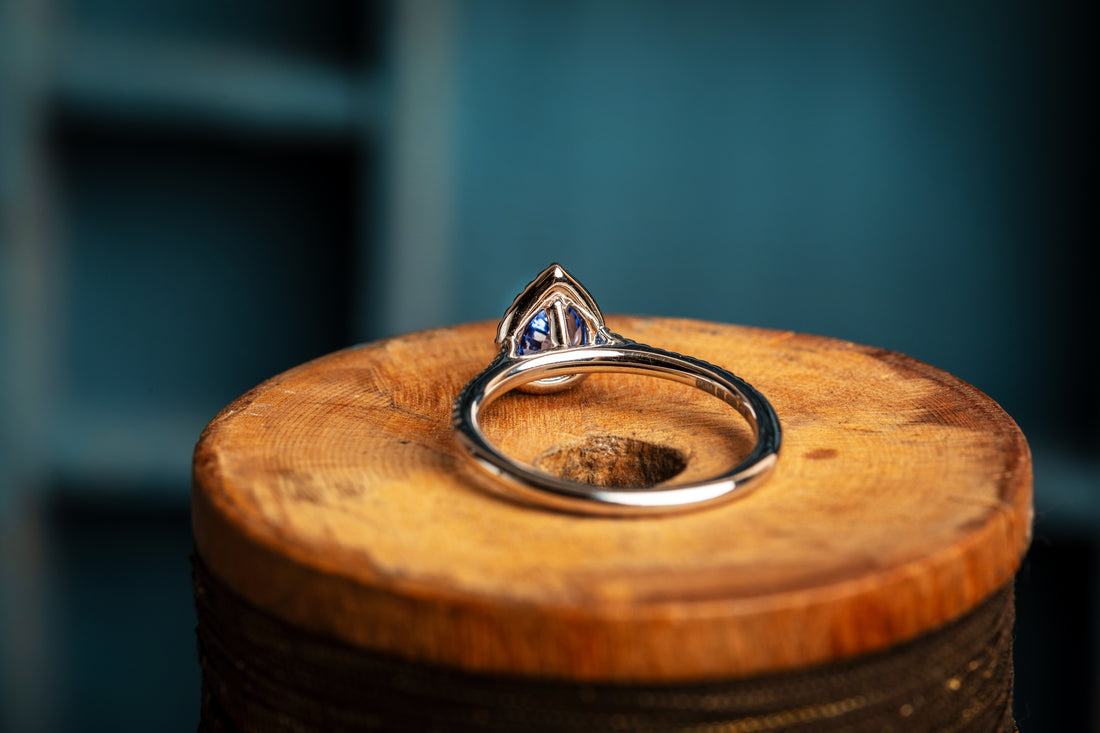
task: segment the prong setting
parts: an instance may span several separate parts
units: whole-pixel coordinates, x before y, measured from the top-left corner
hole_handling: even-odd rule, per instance
[[[584,287],[556,263],[547,268],[520,293],[502,319],[498,328],[497,341],[502,347],[502,355],[510,359],[521,359],[552,350],[569,349],[604,344],[617,343],[621,340],[606,329],[602,314],[594,300]],[[523,391],[538,393],[554,392],[565,389],[584,378],[583,374],[554,377],[535,381],[521,387]]]

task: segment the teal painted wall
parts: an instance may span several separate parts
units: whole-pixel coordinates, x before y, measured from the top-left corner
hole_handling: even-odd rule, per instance
[[[514,3],[474,2],[463,21],[456,229],[462,319],[497,315],[520,285],[552,259],[561,261],[594,291],[605,310],[698,318],[819,333],[899,350],[956,373],[999,399],[1030,429],[1057,433],[1065,412],[1031,385],[1073,374],[1086,402],[1097,404],[1091,369],[1069,350],[1066,316],[1096,326],[1096,313],[1066,308],[1065,285],[1074,281],[1084,237],[1062,203],[1085,181],[1065,177],[1074,155],[1062,136],[1080,128],[1073,116],[1074,81],[1064,77],[1071,60],[1060,33],[1071,20],[1051,9],[995,3],[958,4],[651,2]]]

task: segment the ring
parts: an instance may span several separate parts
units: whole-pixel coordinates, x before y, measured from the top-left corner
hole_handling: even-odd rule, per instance
[[[499,323],[496,339],[501,348],[496,358],[461,390],[452,409],[452,425],[459,443],[476,465],[493,479],[493,487],[510,497],[552,509],[586,514],[617,515],[666,513],[707,507],[744,494],[744,489],[760,480],[776,464],[782,436],[779,421],[769,401],[748,383],[728,371],[701,360],[641,344],[609,331],[598,307],[585,288],[558,264],[552,264],[522,291]],[[620,372],[648,375],[686,384],[722,400],[738,411],[752,427],[755,443],[749,455],[729,471],[707,480],[684,484],[608,488],[565,479],[532,469],[504,455],[483,435],[478,416],[489,404],[513,389],[542,394],[567,389],[592,372]]]

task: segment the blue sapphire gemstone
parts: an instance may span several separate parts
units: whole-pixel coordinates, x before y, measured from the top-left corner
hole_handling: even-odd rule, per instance
[[[520,338],[518,351],[520,355],[537,352],[552,345],[549,333],[549,319],[546,311],[542,310],[537,313],[528,324]]]
[[[566,318],[566,333],[568,342],[570,346],[579,346],[587,343],[587,327],[584,321],[571,305],[565,312]]]
[[[548,311],[544,309],[538,312],[527,325],[519,339],[518,350],[519,355],[529,354],[552,348],[553,344],[550,334],[551,325]],[[565,326],[566,346],[574,347],[589,344],[588,326],[577,310],[570,306],[565,311]]]

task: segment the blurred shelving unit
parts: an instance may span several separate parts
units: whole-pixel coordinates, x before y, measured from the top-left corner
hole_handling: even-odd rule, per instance
[[[386,161],[382,155],[391,111],[388,55],[389,9],[379,3],[279,4],[165,3],[154,8],[143,3],[74,0],[55,4],[19,2],[22,26],[12,37],[34,36],[23,80],[32,87],[34,119],[10,145],[32,160],[23,180],[8,184],[23,211],[39,212],[41,218],[23,230],[22,260],[9,270],[34,282],[15,289],[15,311],[35,316],[34,338],[12,332],[5,348],[40,366],[39,389],[22,399],[48,415],[35,460],[48,468],[44,477],[80,492],[82,486],[163,487],[172,501],[185,501],[190,466],[178,446],[190,444],[220,405],[275,371],[362,338],[375,326],[366,298],[383,229],[378,216]],[[25,180],[36,175],[43,181],[32,193]]]
[[[65,107],[84,116],[123,123],[207,125],[223,131],[237,130],[353,139],[359,134],[378,133],[384,117],[375,74],[360,75],[330,62],[282,58],[271,53],[241,52],[231,47],[208,44],[138,40],[85,33],[66,40],[56,77],[57,92]]]
[[[188,588],[190,446],[219,408],[260,381],[305,360],[400,328],[385,300],[417,262],[388,253],[412,235],[419,256],[432,257],[442,242],[423,240],[422,219],[443,220],[430,196],[403,203],[402,193],[439,189],[440,166],[416,148],[444,134],[447,74],[448,2],[260,2],[97,0],[16,0],[0,8],[0,292],[4,299],[0,335],[0,466],[0,648],[0,729],[18,731],[76,730],[109,719],[114,730],[193,730],[199,707]],[[394,122],[413,123],[421,139],[411,144]]]

